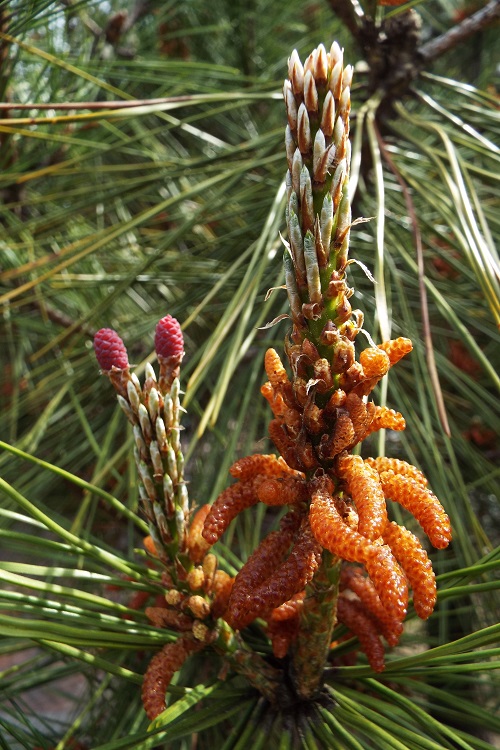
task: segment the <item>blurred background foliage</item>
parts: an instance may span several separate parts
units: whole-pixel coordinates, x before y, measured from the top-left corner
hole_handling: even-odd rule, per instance
[[[366,331],[377,341],[404,334],[414,340],[414,353],[392,375],[378,396],[407,417],[407,432],[377,437],[365,450],[406,458],[422,467],[453,520],[453,550],[432,556],[447,592],[428,628],[408,633],[408,648],[442,645],[466,637],[475,648],[498,642],[497,578],[499,533],[498,297],[499,171],[498,20],[436,52],[431,43],[482,7],[453,0],[422,0],[391,9],[347,0],[227,1],[11,0],[0,3],[0,353],[1,455],[1,567],[8,591],[4,607],[30,622],[48,618],[41,600],[21,606],[15,574],[47,580],[49,563],[63,566],[53,580],[79,587],[106,595],[104,584],[91,579],[104,559],[81,550],[71,539],[56,544],[45,519],[28,520],[35,507],[76,536],[96,541],[128,561],[139,541],[131,514],[137,503],[134,464],[128,460],[132,441],[107,380],[100,378],[91,345],[93,331],[111,326],[121,334],[140,372],[151,355],[155,323],[168,312],[182,322],[187,351],[182,378],[185,395],[184,445],[193,502],[210,502],[227,483],[227,469],[236,457],[266,448],[268,414],[260,396],[263,353],[270,343],[280,349],[288,324],[265,325],[286,311],[279,231],[283,231],[284,113],[280,92],[289,54],[295,46],[303,59],[318,43],[337,39],[356,68],[352,94],[354,216],[371,218],[352,230],[350,283],[356,288],[353,306],[364,310]],[[4,691],[12,716],[0,715],[0,747],[49,747],[76,728],[95,726],[90,748],[140,747],[146,724],[138,702],[137,676],[114,684],[110,666],[92,661],[89,667],[71,658],[71,638],[62,635],[57,657],[46,644],[19,667],[8,664]],[[479,664],[468,664],[463,676],[434,666],[435,684],[425,679],[418,701],[440,703],[440,717],[475,732],[474,747],[492,747],[499,691],[487,655]],[[32,720],[25,691],[76,675],[88,680],[88,701],[66,707],[67,718]],[[270,520],[249,513],[225,538],[227,569],[251,552]],[[18,637],[4,626],[0,658],[44,641],[37,627]],[[241,697],[240,728],[259,725],[258,706]],[[367,728],[360,747],[403,747],[374,739]],[[126,625],[113,653],[131,652]],[[117,715],[110,723],[95,696],[104,696]],[[372,686],[372,710],[386,697]],[[404,747],[435,747],[402,737]],[[347,716],[352,696],[346,687],[342,709]],[[156,643],[144,624],[144,649]],[[226,696],[228,716],[236,711],[234,696]],[[204,746],[219,747],[216,733]],[[359,747],[344,738],[337,747]],[[446,694],[458,702],[444,709]],[[29,500],[22,509],[16,492]],[[488,631],[485,642],[472,635]],[[122,505],[95,488],[109,491]]]

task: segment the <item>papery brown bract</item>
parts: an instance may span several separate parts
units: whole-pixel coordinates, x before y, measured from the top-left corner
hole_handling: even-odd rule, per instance
[[[295,448],[296,448],[294,441],[291,439],[278,419],[274,419],[270,421],[268,428],[269,436],[275,446],[283,457],[287,464],[287,465],[296,470],[302,471],[305,467],[302,465],[297,456]]]

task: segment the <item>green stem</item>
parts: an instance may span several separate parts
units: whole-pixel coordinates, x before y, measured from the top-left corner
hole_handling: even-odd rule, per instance
[[[276,704],[280,695],[283,691],[282,671],[274,668],[259,654],[248,647],[224,621],[220,621],[220,627],[219,636],[213,647],[237,673],[244,675],[250,684],[254,687],[272,704]]]
[[[322,688],[323,674],[330,645],[333,628],[335,624],[340,572],[342,561],[324,549],[322,563],[310,584],[306,588],[306,594],[300,622],[299,634],[292,647],[291,656],[291,675],[297,695],[303,699],[312,699]]]

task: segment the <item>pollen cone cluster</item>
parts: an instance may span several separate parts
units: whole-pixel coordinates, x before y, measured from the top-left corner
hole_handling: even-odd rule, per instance
[[[363,313],[351,309],[346,279],[351,213],[348,189],[350,161],[349,120],[352,68],[343,66],[343,53],[335,42],[328,53],[321,44],[302,64],[296,52],[291,55],[284,90],[287,119],[285,142],[288,165],[284,270],[293,326],[284,344],[288,368],[274,349],[267,350],[264,364],[268,380],[261,389],[273,413],[268,433],[280,455],[253,455],[235,462],[230,471],[236,481],[219,496],[206,516],[202,534],[208,545],[214,544],[237,514],[259,502],[287,508],[278,530],[271,532],[261,543],[236,577],[224,616],[233,628],[242,629],[256,618],[265,618],[276,656],[283,657],[297,639],[292,655],[306,673],[312,658],[302,634],[311,632],[312,621],[327,645],[336,619],[358,637],[374,671],[385,668],[381,635],[391,647],[398,642],[408,604],[408,588],[412,589],[415,610],[424,620],[432,613],[436,598],[435,576],[426,552],[414,534],[389,520],[387,500],[398,503],[413,515],[436,548],[445,548],[452,537],[448,517],[419,470],[401,460],[355,456],[351,451],[369,435],[379,429],[405,430],[405,420],[399,412],[374,403],[369,397],[376,385],[413,346],[405,336],[357,351],[356,340],[363,324]],[[343,568],[340,576],[331,575],[332,567]],[[297,692],[307,698],[309,688]],[[319,642],[309,638],[317,652]],[[295,664],[295,682],[301,683]]]
[[[175,642],[165,645],[161,651],[153,657],[145,672],[142,689],[142,698],[145,711],[151,720],[156,718],[166,707],[166,691],[175,672],[180,669],[189,655],[215,643],[219,636],[218,619],[227,606],[233,582],[231,577],[217,567],[217,558],[212,554],[199,555],[203,546],[199,541],[199,530],[207,511],[205,505],[195,515],[190,527],[188,537],[188,548],[190,556],[198,562],[175,585],[167,571],[163,573],[163,580],[166,590],[163,602],[146,608],[144,612],[153,626],[176,632],[180,635]],[[145,539],[145,546],[154,553],[150,536]]]

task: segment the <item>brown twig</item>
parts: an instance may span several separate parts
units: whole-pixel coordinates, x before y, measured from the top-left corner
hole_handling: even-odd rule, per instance
[[[428,307],[427,296],[424,278],[425,274],[422,240],[416,212],[410,191],[407,185],[389,153],[375,122],[374,125],[375,130],[380,150],[390,169],[393,173],[401,187],[405,200],[411,224],[417,258],[419,290],[420,294],[423,331],[428,368],[435,396],[440,421],[446,435],[450,438],[451,432],[447,417],[445,405],[435,361]]]
[[[357,0],[328,0],[333,13],[337,16],[350,32],[357,41],[359,37],[361,26],[361,22],[363,18],[363,13]]]
[[[127,33],[138,21],[152,10],[153,4],[150,0],[137,0],[134,6],[127,16],[122,31],[123,34]]]
[[[419,54],[424,65],[435,59],[484,28],[495,20],[500,18],[500,0],[491,0],[484,7],[443,34],[424,45],[419,49]]]

